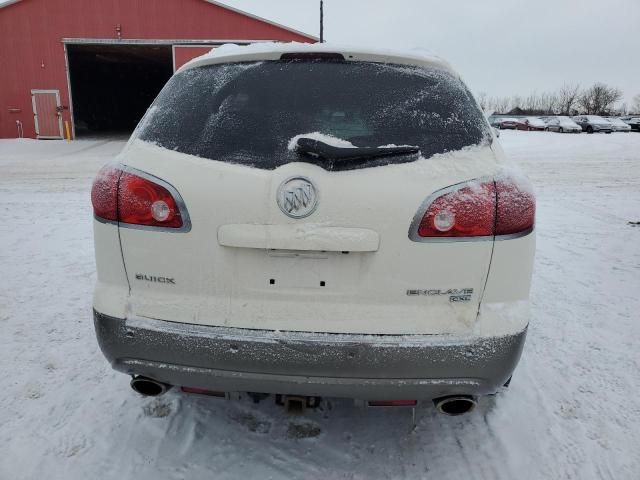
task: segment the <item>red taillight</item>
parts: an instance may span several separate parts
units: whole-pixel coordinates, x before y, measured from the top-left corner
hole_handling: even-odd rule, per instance
[[[475,181],[446,189],[427,205],[417,229],[417,237],[422,238],[444,238],[489,237],[516,234],[529,231],[533,228],[535,217],[535,198],[528,186],[505,177],[497,180]]]
[[[497,213],[495,235],[511,235],[531,230],[534,226],[535,220],[535,197],[529,185],[516,182],[508,178],[496,180],[497,198]]]
[[[92,201],[95,216],[103,219],[121,222],[125,224],[151,226],[167,228],[180,228],[184,225],[182,214],[174,196],[166,187],[160,184],[161,180],[154,181],[143,174],[139,175],[126,170],[122,170],[114,166],[106,166],[99,173],[92,187]]]
[[[117,205],[118,181],[122,171],[110,165],[105,165],[98,173],[92,185],[91,198],[95,216],[106,220],[117,221]]]
[[[166,188],[146,178],[124,171],[120,178],[118,192],[118,211],[119,221],[128,224],[155,226],[173,228],[180,228],[183,224],[179,209],[174,198]]]
[[[436,198],[427,209],[418,228],[418,236],[423,237],[465,237],[488,236],[493,235],[495,220],[495,187],[493,181],[483,183],[473,184],[450,191]]]

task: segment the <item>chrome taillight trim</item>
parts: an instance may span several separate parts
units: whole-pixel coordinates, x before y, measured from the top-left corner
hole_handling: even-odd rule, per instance
[[[507,240],[519,238],[526,236],[530,234],[535,230],[535,226],[533,226],[529,228],[520,232],[515,233],[511,234],[497,235],[493,238],[497,241]]]
[[[99,215],[94,214],[94,220],[95,220],[100,223],[104,224],[108,224],[116,226],[118,226],[119,221],[110,220],[97,216]]]

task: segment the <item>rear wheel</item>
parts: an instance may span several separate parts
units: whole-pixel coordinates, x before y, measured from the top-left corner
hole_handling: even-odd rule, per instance
[[[558,131],[560,132],[558,133],[564,133],[563,130],[563,129],[561,126]]]
[[[592,134],[593,132],[593,128],[590,126],[588,126],[586,131],[588,132],[586,133]]]

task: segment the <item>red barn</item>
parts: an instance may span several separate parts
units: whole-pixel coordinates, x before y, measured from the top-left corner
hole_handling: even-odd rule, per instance
[[[240,44],[269,40],[280,41],[316,42],[317,38],[210,0],[12,0],[0,5],[0,137],[64,138],[68,125],[71,137],[86,131],[132,129],[161,88],[176,69],[190,59],[206,52],[217,45],[230,42]]]

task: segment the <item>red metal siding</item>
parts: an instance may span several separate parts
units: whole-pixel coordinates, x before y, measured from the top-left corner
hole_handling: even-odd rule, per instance
[[[210,52],[212,47],[208,46],[205,47],[201,46],[176,46],[174,49],[174,70],[176,71],[183,65],[192,59]]]
[[[0,9],[0,137],[16,137],[16,119],[23,122],[25,137],[35,137],[30,90],[35,89],[54,89],[60,91],[62,106],[69,106],[69,99],[62,38],[117,39],[116,26],[120,25],[122,39],[270,40],[313,42],[313,39],[201,0],[24,0]],[[62,119],[70,121],[70,113],[65,109]]]

